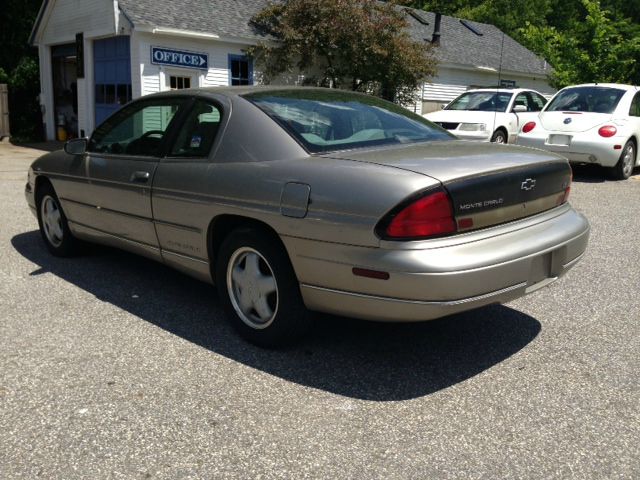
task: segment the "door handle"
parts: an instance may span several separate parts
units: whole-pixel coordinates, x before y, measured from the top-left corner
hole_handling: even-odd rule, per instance
[[[144,183],[148,181],[150,177],[150,173],[145,171],[135,171],[131,176],[130,180],[131,182],[135,182]]]

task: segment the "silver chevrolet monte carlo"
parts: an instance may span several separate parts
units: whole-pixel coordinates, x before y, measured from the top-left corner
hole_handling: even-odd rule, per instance
[[[54,255],[70,256],[81,240],[111,245],[155,259],[216,286],[230,320],[246,339],[262,346],[275,346],[295,340],[309,326],[309,310],[382,321],[417,321],[428,320],[490,304],[506,302],[543,287],[567,272],[583,255],[589,238],[589,223],[567,203],[572,175],[568,161],[550,152],[462,141],[421,117],[395,105],[370,96],[328,89],[244,87],[173,91],[144,97],[125,106],[98,127],[90,139],[70,140],[63,150],[36,159],[29,171],[26,198],[37,218],[46,248]]]

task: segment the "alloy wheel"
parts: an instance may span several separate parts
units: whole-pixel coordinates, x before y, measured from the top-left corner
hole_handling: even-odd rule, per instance
[[[626,147],[623,153],[622,162],[623,163],[622,167],[623,173],[625,177],[629,177],[633,171],[635,160],[635,152],[634,145],[629,142]]]
[[[242,247],[234,252],[228,263],[227,270],[227,287],[233,308],[244,323],[255,329],[264,329],[272,323],[277,315],[279,299],[277,283],[272,269],[267,260],[255,249],[248,247]]]
[[[64,239],[64,233],[60,208],[57,202],[53,197],[47,195],[42,199],[41,206],[41,216],[45,235],[47,239],[53,247],[60,247]]]

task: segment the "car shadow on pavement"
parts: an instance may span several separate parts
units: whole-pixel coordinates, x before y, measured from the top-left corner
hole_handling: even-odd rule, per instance
[[[410,324],[376,323],[331,316],[319,315],[311,334],[296,346],[281,350],[266,350],[255,347],[242,340],[226,322],[214,288],[155,262],[121,251],[100,247],[90,247],[84,255],[70,259],[53,258],[45,249],[37,230],[12,237],[12,244],[16,251],[38,266],[30,275],[52,274],[144,320],[211,351],[288,381],[352,398],[376,401],[393,401],[410,399],[430,394],[470,378],[507,359],[531,342],[541,330],[540,323],[528,315],[505,306],[493,306],[429,322]]]
[[[572,164],[573,178],[573,182],[584,183],[593,183],[616,182],[617,180],[612,179],[609,170],[599,165],[591,164]],[[640,166],[632,171],[632,176],[640,176]]]

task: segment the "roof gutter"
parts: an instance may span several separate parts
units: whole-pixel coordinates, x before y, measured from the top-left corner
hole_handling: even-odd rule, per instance
[[[30,34],[28,42],[30,46],[35,46],[36,36],[44,15],[49,3],[49,0],[44,0],[40,8],[34,24]]]
[[[220,36],[216,34],[186,30],[170,28],[160,27],[153,27],[144,30],[149,31],[153,34],[162,34],[175,36],[182,37],[194,38],[211,39],[220,39]]]
[[[240,37],[229,37],[211,33],[188,30],[157,26],[146,24],[137,24],[134,28],[140,32],[150,33],[156,35],[165,35],[177,37],[206,40],[215,40],[230,43],[244,45],[255,45],[262,40],[261,39]],[[273,40],[265,39],[268,42]]]
[[[498,73],[498,68],[496,67],[455,63],[451,62],[439,62],[439,68],[448,68],[469,71],[482,71],[490,73]],[[503,74],[520,76],[546,78],[553,72],[549,69],[542,71],[541,70],[534,72],[519,71],[502,68],[501,72]]]

